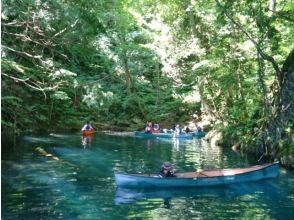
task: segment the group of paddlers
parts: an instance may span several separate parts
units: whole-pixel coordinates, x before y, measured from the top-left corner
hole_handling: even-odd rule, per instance
[[[187,126],[183,128],[181,128],[179,124],[174,124],[170,130],[164,129],[161,130],[160,125],[155,123],[149,122],[147,122],[145,128],[145,133],[159,133],[163,131],[164,133],[169,132],[177,134],[186,133],[192,132],[190,128]],[[197,132],[202,132],[202,128],[199,126],[197,126]]]
[[[161,169],[159,173],[159,177],[176,177],[174,168],[170,162],[167,161],[162,164]],[[147,122],[145,129],[145,133],[160,133],[161,131],[159,124],[155,124],[151,122]],[[169,130],[174,133],[179,134],[183,132],[189,133],[191,130],[187,127],[184,129],[181,128],[179,124],[173,126],[171,126],[173,127]],[[92,134],[91,136],[83,135],[82,142],[84,146],[89,145],[91,144],[92,140]],[[94,129],[94,127],[89,123],[91,122],[87,122],[82,128],[81,131],[84,135],[84,132],[89,131],[93,131]],[[202,131],[201,127],[197,126],[197,131],[200,132]]]
[[[145,128],[145,133],[160,133],[161,131],[159,124],[156,124],[151,122],[147,122]]]

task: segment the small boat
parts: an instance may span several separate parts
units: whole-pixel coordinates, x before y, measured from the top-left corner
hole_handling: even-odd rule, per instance
[[[193,137],[192,133],[182,133],[178,134],[172,133],[147,133],[138,131],[137,130],[134,134],[135,137],[146,138],[179,138],[192,139]]]
[[[95,129],[90,129],[92,130],[85,130],[82,132],[83,136],[89,136],[93,135],[95,131],[93,130]]]
[[[192,132],[193,137],[196,137],[198,139],[205,137],[205,132],[201,131],[194,131],[196,132]]]
[[[129,174],[115,173],[115,180],[118,187],[142,188],[147,187],[190,187],[207,186],[222,185],[238,183],[243,182],[256,181],[269,178],[273,178],[277,177],[279,169],[279,162],[270,163],[262,165],[258,165],[245,168],[229,169],[211,170],[198,172],[194,172],[176,173],[176,177],[162,178],[156,174]]]

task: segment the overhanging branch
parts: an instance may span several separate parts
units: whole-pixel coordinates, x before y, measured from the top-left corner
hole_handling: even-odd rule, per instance
[[[248,32],[243,28],[241,24],[240,24],[236,21],[234,19],[224,8],[218,0],[216,0],[217,5],[222,8],[225,15],[230,19],[232,23],[238,27],[247,37],[255,46],[257,50],[257,51],[264,60],[266,60],[271,63],[278,77],[279,79],[281,74],[281,70],[279,67],[277,63],[272,56],[270,56],[263,51],[258,44]]]

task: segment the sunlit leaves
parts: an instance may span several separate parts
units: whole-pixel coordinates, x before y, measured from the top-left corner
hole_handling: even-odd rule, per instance
[[[51,95],[52,100],[53,99],[58,100],[68,100],[70,99],[67,94],[68,93],[66,93],[62,91],[57,91],[55,92]]]
[[[59,69],[57,70],[49,75],[51,76],[49,77],[52,77],[52,79],[60,79],[64,78],[73,77],[77,76],[77,74],[65,69]]]
[[[78,119],[92,115],[99,121],[104,120],[110,123],[130,124],[132,119],[166,121],[181,120],[200,111],[200,101],[204,100],[210,111],[226,124],[234,124],[233,135],[245,134],[246,130],[237,126],[253,125],[252,121],[261,116],[263,94],[261,89],[264,84],[268,90],[267,98],[274,94],[270,90],[276,79],[271,64],[265,61],[262,78],[258,73],[257,47],[272,56],[281,65],[290,49],[293,38],[293,27],[291,23],[291,14],[292,6],[285,1],[277,1],[276,10],[269,11],[267,1],[259,1],[171,0],[115,0],[47,1],[26,1],[4,1],[2,18],[3,42],[3,55],[2,64],[4,97],[14,97],[20,100],[20,105],[13,99],[3,100],[6,106],[3,112],[11,108],[12,114],[3,116],[7,123],[21,110],[21,104],[27,106],[23,115],[29,115],[29,108],[45,117],[35,117],[39,123],[56,125],[56,121],[78,122]],[[24,126],[31,123],[18,119]]]
[[[13,70],[23,74],[25,71],[25,67],[24,67],[21,65],[13,61],[5,59],[2,59],[1,61],[1,65],[2,71],[13,71]]]

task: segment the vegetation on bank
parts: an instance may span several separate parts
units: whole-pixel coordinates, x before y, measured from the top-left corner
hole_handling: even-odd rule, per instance
[[[198,121],[208,118],[213,128],[223,132],[225,140],[239,145],[241,149],[259,153],[266,153],[274,157],[278,155],[293,155],[294,83],[294,24],[294,6],[291,1],[271,0],[242,0],[238,1],[224,0],[166,0],[162,1],[150,0],[83,0],[79,1],[65,0],[40,1],[22,0],[3,0],[2,5],[1,27],[2,55],[1,66],[2,76],[1,116],[2,132],[19,132],[51,129],[58,130],[78,128],[87,120],[93,120],[96,126],[116,130],[121,127],[131,131],[140,128],[149,120],[169,125],[175,122]]]

